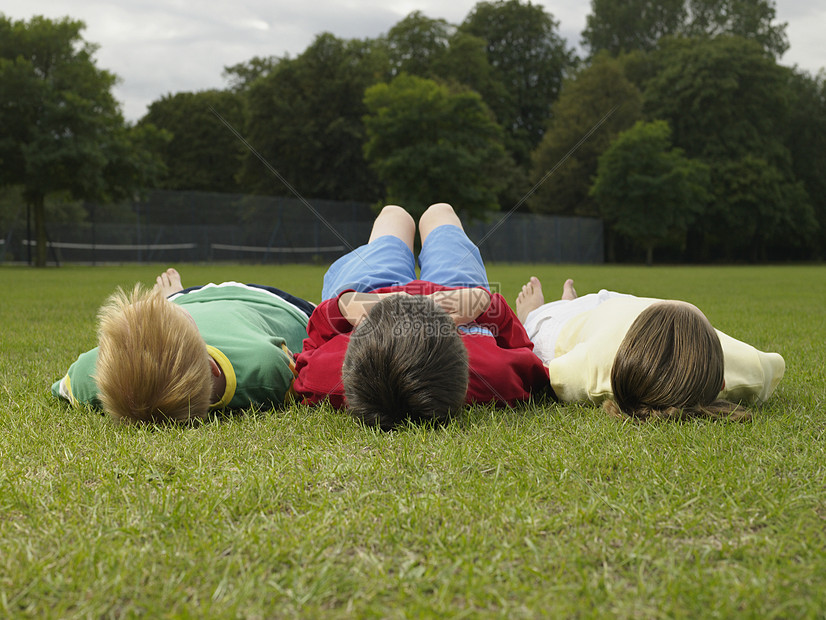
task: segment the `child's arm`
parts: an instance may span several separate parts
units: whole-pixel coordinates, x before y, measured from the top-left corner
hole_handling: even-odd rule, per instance
[[[294,391],[305,404],[316,404],[329,397],[331,404],[338,409],[344,404],[344,394],[341,382],[341,367],[353,327],[341,313],[337,298],[331,298],[319,304],[313,312],[307,327],[307,337],[303,342],[301,351],[297,354],[296,365],[297,376],[292,385]]]
[[[491,297],[489,292],[482,288],[464,288],[431,293],[429,296],[450,315],[457,326],[473,322],[482,314],[487,311],[491,304]]]
[[[481,288],[466,288],[433,292],[429,296],[450,315],[456,325],[462,325],[472,322],[489,309],[491,302],[491,294]],[[383,298],[395,295],[411,295],[403,291],[386,293],[366,293],[350,292],[342,294],[339,298],[338,303],[340,313],[354,326],[368,314],[371,308]]]
[[[54,396],[70,403],[75,406],[89,404],[98,407],[100,406],[96,384],[93,377],[96,366],[98,348],[95,348],[84,353],[72,364],[64,377],[59,381],[53,384],[51,390]]]
[[[338,307],[343,317],[353,326],[357,325],[369,312],[374,305],[384,298],[397,295],[411,295],[401,290],[396,292],[382,293],[371,293],[349,292],[341,294],[338,299]]]

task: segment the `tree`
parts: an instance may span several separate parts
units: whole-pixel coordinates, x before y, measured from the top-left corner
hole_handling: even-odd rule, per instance
[[[557,99],[565,73],[576,64],[574,51],[568,48],[558,33],[558,22],[539,5],[512,0],[477,3],[460,27],[465,32],[485,40],[488,59],[494,71],[494,76],[504,87],[503,95],[485,99],[505,132],[505,144],[518,165],[528,168],[530,164],[530,154],[542,138],[553,102]]]
[[[403,73],[425,78],[461,84],[479,92],[486,101],[500,100],[506,96],[506,91],[502,83],[495,77],[487,55],[485,39],[472,35],[449,24],[445,20],[428,18],[416,10],[394,26],[381,42],[386,46],[390,69],[390,78]]]
[[[419,214],[430,204],[437,200],[449,201],[472,217],[482,217],[486,211],[498,209],[497,194],[506,181],[510,164],[502,143],[502,131],[479,95],[466,89],[462,90],[419,77],[402,74],[388,83],[377,84],[366,91],[365,100],[368,111],[365,121],[368,139],[364,147],[365,156],[387,188],[387,201],[402,204]]]
[[[365,89],[387,75],[387,59],[377,44],[355,40],[345,41],[326,33],[318,36],[311,46],[295,59],[282,59],[270,74],[251,83],[247,96],[248,114],[245,134],[250,143],[267,162],[303,196],[344,200],[376,201],[381,193],[380,185],[364,159],[362,147],[366,137],[362,118],[367,111],[363,102]],[[240,178],[242,188],[255,193],[282,195],[288,192],[282,182],[270,174],[254,154],[248,151],[244,156]]]
[[[689,20],[681,32],[689,37],[704,36],[735,35],[754,41],[775,58],[781,57],[788,49],[789,45],[786,31],[787,23],[773,24],[776,17],[775,1],[771,0],[687,0],[689,11]]]
[[[691,37],[715,37],[721,35],[736,35],[753,40],[775,57],[780,57],[788,48],[788,40],[785,33],[786,23],[774,24],[776,13],[774,0],[591,0],[591,12],[586,19],[586,27],[582,34],[582,42],[592,56],[605,49],[614,56],[622,52],[654,50],[661,38],[668,35],[679,35]]]
[[[685,0],[591,0],[591,13],[586,16],[586,27],[582,34],[583,45],[589,49],[592,57],[601,51],[606,51],[613,55],[635,51],[652,51],[662,36],[676,33],[686,18]]]
[[[715,173],[715,193],[719,198],[709,214],[709,222],[724,233],[717,236],[726,240],[725,250],[744,249],[750,261],[766,260],[768,248],[780,246],[785,247],[803,245],[811,239],[818,226],[803,184],[793,180],[762,158],[746,155],[742,159],[726,161]]]
[[[419,11],[414,11],[391,28],[384,39],[390,65],[391,76],[396,76],[403,72],[429,78],[433,77],[433,67],[448,53],[450,38],[455,28],[451,26],[443,19],[432,19],[425,16]]]
[[[668,120],[673,132],[674,142],[692,156],[708,159],[737,158],[749,153],[771,157],[782,157],[782,125],[789,114],[785,71],[758,44],[739,37],[727,36],[713,39],[670,38],[656,54],[658,69],[655,76],[647,82],[644,94],[644,111],[647,117]]]
[[[23,204],[22,191],[19,186],[10,186],[4,187],[0,186],[0,260],[4,260],[4,256],[6,248],[2,243],[9,232],[21,224],[25,225],[25,213],[21,212],[21,205]]]
[[[252,83],[259,78],[267,76],[274,71],[281,59],[275,56],[263,57],[255,56],[248,61],[229,66],[224,67],[223,75],[229,83],[230,89],[237,92],[246,91]]]
[[[709,170],[702,162],[685,158],[681,149],[671,147],[669,125],[664,121],[645,122],[639,121],[630,129],[620,134],[599,159],[597,175],[590,192],[595,199],[606,222],[617,232],[628,237],[646,251],[646,264],[653,264],[653,249],[664,245],[681,243],[690,224],[702,211],[708,196]]]
[[[790,69],[788,73],[790,101],[789,110],[789,119],[785,126],[788,132],[786,142],[791,154],[794,177],[803,183],[818,221],[818,234],[813,240],[812,246],[814,255],[820,258],[826,257],[826,177],[823,173],[826,168],[826,71],[821,71],[819,75],[813,76]]]
[[[529,207],[536,212],[574,215],[597,216],[599,211],[587,191],[596,173],[598,159],[620,132],[631,127],[641,116],[642,99],[640,91],[625,76],[626,56],[618,59],[604,53],[597,56],[589,67],[583,68],[565,81],[560,97],[553,107],[552,119],[542,140],[533,154],[533,183],[541,183],[529,201]],[[609,117],[599,124],[612,110],[618,106]]]
[[[133,128],[125,124],[118,105],[110,92],[117,78],[107,71],[98,69],[93,57],[97,47],[82,40],[83,23],[66,18],[55,21],[41,17],[14,22],[0,15],[0,127],[4,128],[0,142],[0,185],[21,185],[26,204],[33,210],[37,243],[36,266],[45,266],[46,260],[45,197],[51,193],[66,192],[74,199],[105,201],[132,196],[136,190],[149,184],[162,167],[151,154],[147,146],[163,138],[153,127]]]
[[[433,67],[433,77],[464,85],[478,92],[485,101],[491,99],[495,100],[505,96],[504,86],[495,77],[486,53],[486,45],[485,40],[462,31],[456,31],[450,36],[447,52],[435,61]]]
[[[450,25],[445,20],[428,18],[417,11],[409,15],[391,29],[383,41],[386,46],[393,76],[403,73],[472,89],[480,94],[484,101],[503,101],[509,96],[504,84],[498,79],[488,59],[486,40]],[[522,200],[529,188],[527,172],[513,166],[508,180],[499,194],[498,201],[505,204],[517,204]]]
[[[147,113],[139,122],[139,126],[151,124],[168,132],[172,138],[161,147],[157,154],[166,166],[166,172],[159,180],[157,188],[170,190],[191,190],[217,192],[236,192],[240,189],[235,177],[240,169],[242,158],[246,150],[243,144],[221,120],[221,118],[239,131],[244,130],[244,109],[241,94],[229,91],[210,90],[193,93],[185,92],[167,95],[149,105]]]
[[[741,164],[747,157],[765,162],[767,169],[776,171],[783,179],[776,182],[782,187],[797,188],[792,156],[787,145],[791,95],[787,69],[778,65],[773,57],[755,42],[736,36],[722,36],[712,39],[667,39],[656,54],[658,69],[655,76],[647,82],[644,94],[644,112],[647,117],[667,120],[673,131],[673,142],[691,157],[699,158],[711,167],[714,192],[712,214],[722,215],[735,208],[731,202],[730,183],[723,178],[725,171],[746,171],[755,169],[753,163],[743,168]],[[696,239],[690,246],[694,259],[707,259],[718,255],[720,247],[733,248],[726,223],[715,216],[697,220],[692,234]],[[777,230],[776,242],[793,248],[798,240],[788,234],[793,230],[800,230],[806,219],[806,195],[794,189],[784,200],[774,204],[787,210],[789,217],[798,219],[797,224]],[[741,215],[746,218],[759,216],[755,210],[740,210]],[[754,224],[738,219],[738,225],[747,230]],[[741,246],[751,256],[755,253],[746,246]]]

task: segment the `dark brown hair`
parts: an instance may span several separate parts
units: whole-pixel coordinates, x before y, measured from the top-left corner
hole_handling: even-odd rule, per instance
[[[373,306],[368,314],[353,331],[342,367],[342,376],[347,406],[352,415],[370,425],[379,425],[382,429],[389,430],[407,421],[427,421],[442,422],[464,405],[468,384],[468,360],[467,351],[450,316],[429,297],[400,295],[385,298]]]
[[[699,416],[740,420],[750,416],[749,412],[736,404],[717,398],[724,382],[724,358],[718,335],[706,317],[695,307],[684,302],[666,301],[653,304],[644,310],[631,325],[616,354],[611,372],[611,383],[614,400],[606,401],[603,406],[609,413],[619,416],[624,415],[639,419],[681,419]]]

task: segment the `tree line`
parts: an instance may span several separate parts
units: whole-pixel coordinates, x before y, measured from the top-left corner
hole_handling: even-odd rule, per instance
[[[94,46],[82,40],[83,23],[74,20],[14,22],[0,16],[0,186],[13,187],[34,210],[37,226],[44,226],[49,195],[112,202],[146,188],[283,195],[293,191],[303,197],[403,204],[416,212],[435,200],[448,200],[472,219],[500,209],[600,217],[605,221],[608,260],[751,261],[822,258],[826,240],[826,147],[826,77],[778,64],[789,43],[770,0],[593,0],[582,37],[583,58],[559,35],[559,23],[543,7],[519,0],[479,1],[459,25],[413,12],[376,39],[344,39],[323,32],[297,57],[259,57],[225,68],[226,89],[171,93],[153,102],[136,125],[125,123],[110,92],[115,77],[94,65]]]

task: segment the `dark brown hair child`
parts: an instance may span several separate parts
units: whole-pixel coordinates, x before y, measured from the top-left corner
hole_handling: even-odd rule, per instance
[[[388,297],[379,301],[353,330],[342,367],[342,381],[348,406],[352,413],[371,425],[382,425],[386,430],[405,420],[416,421],[442,421],[463,407],[468,384],[468,354],[452,318],[429,297],[405,295]]]
[[[547,387],[547,371],[532,351],[532,346],[521,324],[502,296],[489,292],[487,276],[479,251],[466,235],[459,219],[450,204],[438,203],[430,206],[417,222],[422,248],[418,257],[421,273],[417,280],[413,248],[417,224],[408,212],[394,204],[385,207],[375,220],[368,243],[339,258],[325,274],[322,301],[312,314],[302,352],[298,357],[295,390],[308,405],[328,400],[335,407],[347,407],[353,417],[388,430],[409,421],[444,421],[464,403],[485,402],[512,405]]]

